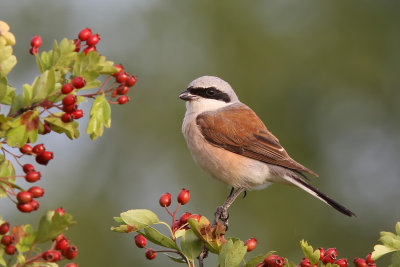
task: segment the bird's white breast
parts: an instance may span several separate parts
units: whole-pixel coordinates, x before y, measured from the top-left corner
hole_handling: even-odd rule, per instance
[[[186,112],[182,127],[182,131],[186,140],[189,149],[194,159],[199,166],[213,177],[227,184],[236,188],[240,187],[260,189],[266,187],[269,183],[267,182],[277,182],[275,177],[270,174],[270,170],[268,164],[239,155],[213,145],[204,139],[196,122],[197,113],[191,112]]]

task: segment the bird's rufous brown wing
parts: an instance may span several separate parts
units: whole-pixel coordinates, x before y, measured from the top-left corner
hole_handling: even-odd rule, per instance
[[[290,169],[311,174],[318,177],[316,173],[298,163],[290,157],[274,135],[270,133],[264,124],[256,114],[247,105],[241,104],[234,104],[222,109],[202,113],[197,117],[196,122],[204,138],[213,145],[244,156],[270,164],[276,165]]]

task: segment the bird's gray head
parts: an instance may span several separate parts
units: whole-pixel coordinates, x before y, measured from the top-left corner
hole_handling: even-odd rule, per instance
[[[187,112],[191,112],[200,113],[205,111],[209,111],[224,107],[231,104],[239,102],[238,98],[230,85],[225,81],[217,77],[211,76],[203,76],[196,79],[191,82],[186,90],[179,95],[179,98],[186,101]]]

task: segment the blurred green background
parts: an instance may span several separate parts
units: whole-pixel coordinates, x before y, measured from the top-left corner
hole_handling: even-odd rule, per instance
[[[112,217],[127,209],[140,208],[152,209],[164,219],[169,219],[158,204],[159,195],[167,191],[176,196],[182,187],[190,189],[192,200],[182,209],[212,217],[216,207],[222,203],[229,191],[228,187],[208,177],[194,163],[187,149],[180,129],[185,110],[184,103],[176,97],[194,79],[203,75],[219,76],[230,83],[242,101],[252,107],[295,159],[320,174],[320,178],[313,178],[311,183],[355,212],[358,218],[348,218],[298,189],[279,185],[274,185],[262,191],[251,191],[245,199],[238,199],[230,210],[231,222],[228,236],[236,236],[244,240],[255,236],[260,242],[253,255],[272,250],[297,262],[303,257],[298,243],[303,237],[315,247],[337,247],[340,257],[363,257],[372,250],[381,230],[393,231],[395,222],[400,219],[400,73],[400,1],[319,1],[315,0],[295,1],[283,0],[259,1],[173,1],[169,0],[69,1],[20,0],[0,2],[0,19],[6,21],[17,38],[15,50],[19,63],[9,76],[10,83],[19,88],[25,83],[30,83],[37,74],[34,58],[28,53],[30,38],[36,34],[42,35],[44,44],[41,50],[51,49],[54,39],[74,38],[82,28],[89,27],[101,35],[100,52],[138,77],[138,83],[130,94],[132,101],[126,106],[113,106],[112,128],[106,130],[103,137],[93,142],[83,133],[86,125],[82,120],[82,138],[72,142],[62,135],[41,138],[48,149],[55,151],[55,160],[41,170],[44,176],[39,183],[47,192],[40,202],[42,210],[34,214],[20,214],[6,199],[0,202],[1,214],[14,224],[35,223],[44,211],[61,206],[74,215],[78,223],[67,232],[67,236],[79,247],[78,263],[83,266],[176,266],[161,254],[152,262],[145,260],[144,251],[135,247],[132,235],[117,234],[108,230],[114,223]],[[216,266],[216,258],[212,254],[205,266]],[[386,266],[388,261],[384,258],[379,266]]]

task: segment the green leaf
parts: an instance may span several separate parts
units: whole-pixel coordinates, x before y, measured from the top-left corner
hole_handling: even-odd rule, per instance
[[[3,266],[7,266],[7,264],[5,260],[4,259],[5,250],[4,249],[0,249],[0,265]]]
[[[17,61],[16,57],[12,54],[13,52],[13,47],[8,44],[7,39],[0,35],[0,76],[1,76],[5,77],[13,68],[16,65]]]
[[[152,227],[149,226],[143,229],[145,231],[141,234],[145,237],[150,241],[158,245],[169,248],[177,250],[179,250],[179,249],[173,240],[170,238],[161,233],[157,230]]]
[[[244,242],[240,240],[232,238],[229,238],[225,244],[223,245],[218,258],[218,263],[220,267],[232,267],[239,266],[243,259],[247,251],[247,247],[244,246]]]
[[[177,239],[181,237],[185,234],[186,230],[187,229],[178,229],[180,230],[176,230],[174,234],[175,238]]]
[[[91,52],[87,54],[83,53],[78,54],[77,58],[74,64],[72,71],[72,76],[80,76],[84,77],[87,83],[88,83],[96,79],[100,74],[104,74],[109,75],[114,73],[118,70],[112,65],[115,64],[111,61],[106,61],[105,57],[96,52]],[[88,89],[87,85],[81,89]]]
[[[184,259],[181,257],[175,257],[166,253],[163,254],[165,255],[171,259],[172,260],[178,263],[186,263],[185,259]]]
[[[312,247],[313,246],[308,245],[307,241],[303,240],[301,240],[300,243],[302,249],[305,256],[305,257],[309,259],[311,264],[313,265],[317,263],[318,263],[320,256],[320,252],[318,249],[314,251]]]
[[[395,248],[391,248],[383,245],[375,245],[374,247],[374,251],[372,252],[372,256],[371,256],[373,260],[376,260],[383,256],[383,255],[396,251],[396,249]]]
[[[30,110],[25,112],[14,120],[11,124],[11,128],[7,132],[6,136],[8,145],[15,147],[15,146],[20,147],[26,143],[28,139],[33,143],[35,143],[38,137],[38,132],[40,120],[38,110]]]
[[[393,253],[391,261],[391,265],[390,263],[389,267],[396,267],[400,266],[400,253],[399,251],[395,253]]]
[[[203,235],[201,234],[200,229],[205,224],[207,224],[207,221],[203,221],[202,218],[205,216],[202,216],[200,220],[200,222],[198,222],[192,218],[190,218],[188,219],[188,223],[190,227],[197,236],[202,240],[209,250],[209,252],[217,254],[219,254],[220,248],[219,244],[213,240],[209,240],[205,239]]]
[[[274,253],[274,251],[271,251],[266,254],[264,255],[259,255],[254,257],[247,262],[243,267],[255,267],[261,262],[268,256]]]
[[[37,235],[35,241],[37,243],[43,243],[51,240],[55,238],[60,234],[67,230],[69,226],[70,226],[76,223],[73,220],[72,215],[65,213],[62,215],[53,211],[48,211],[45,216],[42,217],[40,221],[38,230]]]
[[[11,107],[9,113],[10,115],[20,110],[26,106],[27,106],[27,103],[22,95],[18,94],[19,95],[15,95],[12,99]]]
[[[5,182],[11,183],[15,183],[15,172],[13,164],[8,160],[6,160],[3,155],[0,162],[0,176],[2,179],[2,183],[0,189],[0,198],[7,197],[7,191],[11,189],[11,187]]]
[[[4,77],[0,77],[0,103],[4,104],[9,105],[12,103],[12,100],[15,95],[15,90],[13,87],[9,86],[6,78]]]
[[[180,244],[183,253],[187,258],[191,260],[195,260],[200,254],[203,248],[203,244],[202,242],[191,229],[188,229],[182,237]]]
[[[122,224],[122,225],[114,227],[115,226],[111,227],[111,229],[112,231],[122,233],[129,233],[134,231],[134,228],[132,226],[124,224]]]
[[[398,236],[400,236],[400,221],[396,223],[395,229]]]
[[[114,221],[116,221],[116,222],[121,224],[125,224],[125,223],[122,219],[121,217],[113,217]]]
[[[62,113],[55,113],[54,116],[52,115],[43,119],[49,125],[52,130],[58,133],[63,133],[69,138],[72,140],[77,138],[81,135],[78,128],[79,124],[77,121],[73,121],[68,123],[64,123],[61,119],[60,116],[61,118]]]
[[[26,103],[30,104],[42,101],[55,92],[55,73],[54,68],[50,68],[52,69],[47,70],[44,72],[38,77],[37,77],[32,85],[32,98]]]
[[[56,70],[65,70],[66,65],[67,66],[71,66],[74,60],[78,53],[74,51],[76,47],[75,46],[72,40],[67,40],[69,39],[65,38],[60,42],[59,46],[55,40],[55,42],[53,50],[52,62],[51,66],[54,66]]]
[[[122,219],[126,224],[134,227],[134,231],[140,230],[146,227],[156,223],[160,222],[156,214],[149,210],[145,209],[135,209],[133,210],[129,210],[120,214],[120,215]]]
[[[92,108],[90,112],[90,119],[85,133],[89,134],[91,139],[94,140],[103,134],[104,127],[110,128],[111,124],[111,110],[110,105],[104,95],[105,94],[100,94],[95,100],[93,104]]]

